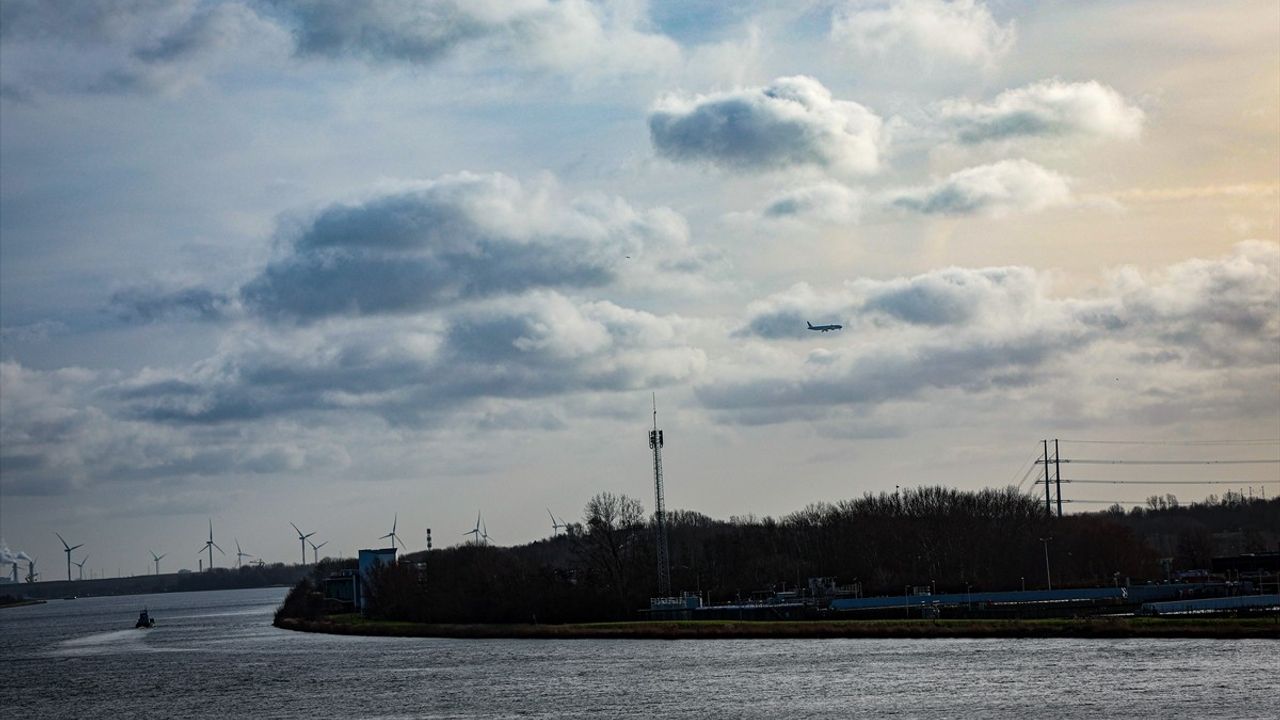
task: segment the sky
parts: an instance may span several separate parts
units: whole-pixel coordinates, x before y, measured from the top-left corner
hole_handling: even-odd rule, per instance
[[[320,0],[3,0],[0,4],[0,538],[34,557],[47,580],[66,572],[57,532],[90,556],[85,573],[140,574],[163,552],[162,570],[195,569],[211,521],[219,546],[282,562],[300,556],[291,521],[342,554],[377,545],[393,524],[411,549],[460,543],[480,512],[495,543],[522,543],[551,535],[549,512],[572,521],[596,492],[627,493],[654,507],[647,435],[655,395],[665,439],[666,505],[718,517],[784,515],[812,504],[932,483],[965,489],[1033,484],[1041,439],[1061,438],[1063,459],[1275,459],[1280,431],[1280,6],[1273,2],[1058,2],[906,0],[779,2],[521,0],[324,2]],[[1063,478],[1226,482],[1230,485],[1065,485],[1067,500],[1134,501],[1171,491],[1187,502],[1229,489],[1278,492],[1276,464],[1067,466]],[[809,333],[805,322],[843,324],[840,332]]]

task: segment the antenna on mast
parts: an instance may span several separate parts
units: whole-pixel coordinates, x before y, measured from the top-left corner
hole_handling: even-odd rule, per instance
[[[668,547],[663,482],[661,451],[664,443],[663,432],[657,428],[656,393],[653,393],[653,428],[649,434],[649,445],[653,452],[653,460],[655,491],[655,529],[657,549],[658,593],[659,597],[669,597],[671,593],[670,584]]]

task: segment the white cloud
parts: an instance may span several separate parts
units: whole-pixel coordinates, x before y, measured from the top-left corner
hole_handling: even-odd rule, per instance
[[[1013,22],[999,24],[984,3],[970,0],[892,0],[888,2],[853,0],[837,10],[833,16],[831,35],[834,41],[866,56],[908,57],[928,66],[957,62],[980,66],[991,66],[1004,56],[1014,44],[1016,34]]]
[[[922,214],[962,215],[977,214],[1001,216],[1013,213],[1028,213],[1067,204],[1071,201],[1069,182],[1065,177],[1029,161],[1008,160],[960,170],[933,184],[910,190],[898,191],[890,194],[887,204]]]
[[[746,325],[736,334],[746,342],[805,337],[804,319],[817,317],[845,322],[843,335],[823,336],[824,352],[815,358],[808,344],[773,345],[779,352],[751,354],[752,362],[719,364],[697,391],[706,406],[726,420],[751,423],[788,421],[799,410],[816,419],[845,408],[868,408],[924,399],[943,404],[955,394],[1003,398],[1049,387],[1070,388],[1073,409],[1091,421],[1137,418],[1163,423],[1180,421],[1188,416],[1274,417],[1274,399],[1280,391],[1280,245],[1249,241],[1222,258],[1185,261],[1154,273],[1120,268],[1097,291],[1073,297],[1053,294],[1049,281],[1031,268],[952,268],[886,281],[858,279],[832,291],[819,291],[803,284],[750,305]],[[1123,386],[1096,383],[1095,373],[1126,380]],[[1082,421],[1079,417],[1058,417],[1059,422]]]
[[[1096,81],[1070,83],[1057,80],[1046,80],[1023,87],[1004,91],[989,103],[975,103],[965,100],[950,100],[939,105],[938,121],[943,130],[955,136],[960,142],[968,144],[1026,138],[1064,138],[1075,137],[1117,139],[1134,139],[1141,133],[1145,115],[1142,110],[1128,101],[1117,91]]]
[[[808,165],[839,173],[866,174],[878,171],[880,164],[881,120],[873,112],[854,102],[834,99],[830,91],[814,78],[797,76],[780,78],[769,85],[690,97],[669,96],[658,101],[649,115],[650,138],[658,154],[673,161],[705,163],[736,170],[765,171]]]
[[[617,306],[611,302],[575,299],[542,290],[522,296],[499,298],[429,316],[335,320],[322,325],[288,329],[245,327],[226,341],[221,354],[181,372],[140,376],[119,384],[111,391],[120,414],[140,421],[180,426],[204,426],[334,412],[363,412],[397,425],[437,426],[487,400],[511,401],[659,387],[686,381],[703,370],[706,357],[684,340],[683,320]]]

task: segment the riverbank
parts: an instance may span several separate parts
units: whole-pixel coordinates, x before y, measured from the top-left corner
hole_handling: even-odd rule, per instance
[[[757,622],[717,621],[627,622],[559,625],[431,624],[369,620],[356,615],[336,615],[317,620],[283,618],[275,626],[294,631],[349,635],[483,639],[811,639],[856,638],[915,639],[940,638],[1215,638],[1224,639],[1257,638],[1280,639],[1280,618],[1231,618],[1209,619],[1102,618],[1031,620],[929,620],[761,621]]]
[[[40,604],[43,604],[47,601],[39,599],[10,599],[0,598],[0,608],[4,608],[17,607]]]

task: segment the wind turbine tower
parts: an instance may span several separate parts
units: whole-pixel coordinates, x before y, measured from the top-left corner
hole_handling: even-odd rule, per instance
[[[290,522],[291,526],[297,531],[300,540],[302,553],[302,564],[306,566],[306,549],[307,539],[316,533],[314,532],[305,534],[294,524]]]
[[[255,557],[250,554],[243,552],[238,542],[238,538],[234,538],[237,550],[236,556],[237,558],[237,568],[242,567],[243,565],[243,558],[248,557],[250,558]]]
[[[312,543],[308,541],[311,546],[313,550],[313,558],[314,564],[318,564],[318,550],[322,547],[328,544],[328,540],[319,544]]]
[[[214,542],[211,518],[209,519],[209,537],[202,551],[207,549],[209,556],[209,563],[208,568],[211,572],[214,567],[212,552],[214,548],[218,549],[219,553],[225,555],[225,552]]]
[[[655,527],[657,550],[658,592],[659,597],[669,597],[671,593],[669,569],[669,558],[663,482],[662,458],[663,432],[657,427],[656,392],[653,397],[653,428],[649,434],[649,445],[653,453],[653,462],[655,493]]]
[[[71,558],[71,552],[76,549],[83,546],[83,543],[71,546],[63,539],[61,535],[56,532],[55,533],[63,544],[67,562],[67,580],[71,581],[71,572],[70,568],[72,563]]]

